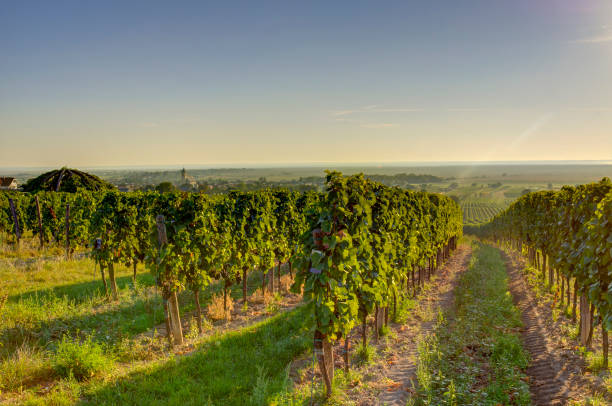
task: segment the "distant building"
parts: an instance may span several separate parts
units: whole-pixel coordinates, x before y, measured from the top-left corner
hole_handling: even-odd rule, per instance
[[[184,191],[189,191],[198,188],[198,184],[194,177],[188,175],[185,168],[184,167],[181,171],[181,184],[179,188]]]
[[[16,190],[18,187],[16,180],[12,177],[0,177],[0,190]]]

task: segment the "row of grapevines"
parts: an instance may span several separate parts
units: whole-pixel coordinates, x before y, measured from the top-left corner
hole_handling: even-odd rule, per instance
[[[298,244],[297,238],[307,226],[302,213],[319,196],[285,191],[260,191],[251,193],[233,192],[224,196],[209,197],[201,194],[173,193],[162,194],[150,193],[136,195],[108,192],[100,202],[92,220],[92,236],[98,241],[93,252],[102,269],[108,268],[113,296],[117,298],[114,280],[113,264],[118,262],[133,263],[137,260],[144,261],[155,277],[166,307],[167,330],[177,344],[183,342],[177,296],[178,292],[185,289],[193,292],[199,330],[203,328],[198,292],[214,279],[222,281],[225,305],[228,290],[232,285],[242,282],[245,305],[247,300],[246,279],[250,270],[259,269],[265,273],[286,261]]]
[[[311,306],[316,324],[314,340],[320,367],[329,396],[332,387],[334,366],[332,346],[335,341],[350,333],[360,320],[365,328],[366,315],[389,306],[396,297],[399,290],[419,271],[426,267],[436,266],[454,247],[462,231],[462,216],[460,207],[447,196],[408,191],[385,186],[366,179],[361,175],[346,177],[337,172],[328,172],[326,180],[327,192],[322,200],[308,213],[309,231],[303,235],[300,248],[293,257],[298,269],[293,289],[303,291]]]
[[[530,261],[536,264],[542,272],[542,279],[546,279],[547,263],[548,259],[548,283],[553,286],[556,271],[561,298],[567,293],[569,303],[570,287],[570,280],[574,278],[574,314],[577,293],[581,296],[581,341],[586,345],[592,336],[593,320],[591,316],[595,314],[602,327],[603,340],[607,343],[607,333],[612,327],[612,226],[610,214],[612,210],[612,184],[607,177],[598,182],[574,187],[566,186],[557,192],[547,191],[527,194],[516,201],[505,211],[497,216],[489,223],[476,230],[483,237],[507,243],[521,252],[525,249]],[[604,358],[607,366],[607,345],[604,345]]]
[[[70,254],[79,247],[86,247],[89,242],[89,232],[90,222],[101,194],[84,191],[77,193],[40,192],[35,195],[17,192],[6,192],[0,193],[0,231],[15,237],[17,236],[15,225],[9,203],[9,199],[13,201],[17,219],[17,227],[22,235],[28,231],[40,238],[41,244],[54,243],[66,246]]]
[[[210,197],[197,194],[175,193],[162,194],[154,192],[119,193],[114,191],[94,193],[87,192],[67,193],[46,192],[35,195],[24,193],[0,193],[0,218],[3,231],[13,232],[13,222],[7,198],[13,199],[21,231],[30,230],[35,234],[42,228],[43,241],[61,243],[69,241],[73,248],[79,245],[90,247],[93,257],[99,265],[105,290],[110,291],[114,300],[119,299],[114,270],[117,264],[134,265],[134,278],[137,264],[144,262],[156,277],[165,304],[170,303],[168,314],[175,313],[173,328],[176,341],[181,341],[180,320],[175,298],[178,291],[189,288],[194,294],[200,331],[202,327],[199,293],[212,279],[223,280],[225,301],[228,288],[242,281],[245,304],[247,295],[246,281],[249,271],[260,269],[267,275],[272,268],[286,262],[299,245],[299,238],[307,228],[304,213],[318,195],[277,190],[246,193],[232,192],[227,195]],[[162,225],[165,230],[165,238],[162,242],[158,237],[156,217],[162,215]],[[42,227],[38,226],[38,207],[41,213]],[[64,216],[67,206],[71,206],[69,217]],[[105,270],[109,278],[108,285]]]

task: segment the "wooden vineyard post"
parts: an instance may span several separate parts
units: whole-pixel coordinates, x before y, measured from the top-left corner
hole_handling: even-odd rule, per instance
[[[200,335],[203,333],[202,318],[201,306],[199,298],[200,291],[199,287],[198,289],[194,290],[194,298],[196,306],[196,315],[198,331]]]
[[[108,287],[105,276],[104,269],[104,268],[100,262],[100,266],[101,278],[103,283],[105,294],[108,298]]]
[[[164,306],[168,309],[167,314],[170,320],[165,325],[171,327],[166,331],[169,336],[171,333],[174,339],[173,343],[176,345],[183,345],[183,338],[179,307],[176,291],[174,291],[164,294]],[[158,241],[160,249],[164,246],[163,245],[168,243],[165,221],[165,217],[159,214],[156,218],[156,222],[158,234]]]
[[[68,202],[66,206],[65,221],[65,227],[66,249],[66,260],[68,260],[70,256],[70,239],[69,235],[70,225],[70,205]]]
[[[364,313],[362,317],[362,345],[364,349],[364,351],[367,345],[367,315],[364,310]]]
[[[168,243],[165,222],[165,217],[162,215],[158,215],[156,218],[156,222],[158,233],[158,240],[160,249],[163,245]]]
[[[591,325],[590,313],[588,300],[586,295],[582,294],[580,297],[580,342],[582,346],[585,346],[587,343]]]
[[[385,318],[385,308],[382,308],[377,305],[375,307],[375,340],[378,344],[381,329],[382,329]]]
[[[376,303],[374,313],[375,320],[374,321],[374,330],[375,343],[378,343],[379,339],[380,323],[380,318],[379,316],[380,314],[378,305]]]
[[[397,295],[395,291],[393,293],[393,319],[394,321],[397,320]]]
[[[162,301],[164,310],[165,320],[166,333],[169,345],[172,346],[172,331],[170,325],[170,314],[168,306],[168,301],[169,295],[162,286]],[[158,215],[156,218],[156,225],[158,233],[158,243],[160,250],[164,244],[167,244],[167,238],[164,221],[164,216]]]
[[[589,317],[589,323],[588,334],[587,338],[586,345],[587,348],[591,348],[592,344],[592,340],[594,328],[594,315],[595,307],[591,302],[590,306]]]
[[[178,305],[177,291],[173,290],[170,297],[170,305],[171,321],[175,345],[183,345],[183,339],[182,328],[180,319],[179,304]]]
[[[603,369],[606,370],[608,369],[608,364],[609,364],[608,360],[609,356],[608,357],[609,347],[608,332],[605,328],[605,326],[603,322],[601,323],[602,333],[602,339],[603,361]]]
[[[548,276],[550,289],[552,290],[554,285],[554,272],[553,267],[547,264],[547,260],[548,256],[544,253],[542,254],[543,260],[543,273],[547,273],[547,266],[548,268]]]
[[[567,303],[567,307],[571,306],[570,305],[571,298],[570,281],[570,277],[568,276],[565,278],[566,282],[566,287],[567,287],[566,291]]]
[[[562,307],[566,306],[565,305],[565,278],[562,277],[561,279],[560,292],[560,299]],[[559,281],[559,278],[556,279]]]
[[[108,286],[105,277],[104,269],[103,265],[101,261],[97,260],[99,262],[100,268],[101,277],[103,284],[106,297],[107,295],[108,297]],[[99,251],[102,247],[102,240],[99,238],[95,239],[94,248],[95,251]]]
[[[169,295],[165,292],[162,293],[163,298],[162,302],[163,304],[165,319],[166,334],[168,342],[168,343],[171,347],[173,344],[172,336],[172,332],[170,324],[170,315],[168,303],[168,299]]]
[[[268,279],[268,275],[262,270],[262,283],[261,285],[262,295],[265,300],[266,296],[266,291],[267,291],[266,287],[266,283]]]
[[[17,244],[17,248],[19,248],[20,241],[21,235],[21,231],[20,231],[18,219],[14,203],[12,199],[8,198],[9,203],[11,212],[13,219],[14,224],[14,228]]]
[[[44,246],[44,241],[42,224],[42,220],[40,206],[39,197],[35,196],[36,209],[37,213],[38,226],[39,230],[40,248],[42,249]]]
[[[388,305],[383,308],[384,314],[384,326],[387,327],[388,327],[389,319],[389,307]]]
[[[228,296],[228,289],[231,285],[231,283],[227,280],[224,281],[223,296],[223,301],[224,317],[226,321],[229,321],[231,314],[228,314],[227,302]]]
[[[349,338],[349,334],[348,332],[345,336],[344,345],[344,368],[345,374],[349,374],[350,364],[350,358],[349,353],[350,345]],[[606,338],[607,340],[607,335]]]
[[[248,305],[247,300],[247,269],[246,265],[243,269],[242,283],[243,297],[243,302],[244,306],[247,306]]]
[[[334,376],[334,361],[332,345],[327,336],[315,329],[314,338],[314,351],[316,355],[320,370],[324,380],[326,388],[326,396],[330,397],[332,393],[333,380]]]
[[[111,291],[113,298],[114,301],[118,301],[118,288],[117,288],[115,272],[114,267],[114,262],[111,260],[108,265],[109,280],[110,282]]]

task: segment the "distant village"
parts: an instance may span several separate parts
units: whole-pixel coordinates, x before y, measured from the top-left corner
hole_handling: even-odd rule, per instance
[[[199,181],[184,168],[179,172],[180,177],[176,179],[176,175],[168,172],[154,173],[142,172],[133,182],[116,182],[119,191],[126,192],[141,190],[146,191],[154,190],[161,191],[167,191],[178,190],[188,192],[201,192],[209,194],[214,194],[225,193],[232,190],[239,190],[243,191],[256,190],[260,190],[266,188],[285,188],[293,190],[306,191],[313,190],[311,191],[322,190],[324,183],[324,177],[317,177],[301,178],[292,180],[276,181],[269,181],[264,177],[254,180],[226,179],[215,179],[207,178]],[[164,177],[167,179],[157,183],[154,181]],[[172,183],[172,178],[176,180]]]
[[[173,191],[196,192],[201,192],[209,194],[225,193],[232,190],[240,190],[245,191],[279,187],[302,191],[313,190],[320,190],[323,186],[323,177],[314,177],[310,179],[305,179],[281,181],[268,181],[264,178],[253,180],[208,179],[199,181],[184,168],[180,171],[146,172],[131,172],[120,177],[106,180],[121,192],[144,191],[152,191],[169,192]],[[20,185],[15,177],[5,176],[0,178],[0,190],[29,191],[24,187],[31,178],[23,177],[24,182]]]
[[[108,171],[96,174],[110,187],[116,187],[120,192],[149,191],[169,192],[173,191],[196,192],[211,194],[222,194],[233,190],[246,191],[253,191],[268,188],[282,188],[298,191],[319,191],[323,190],[325,182],[324,176],[298,176],[294,178],[270,180],[263,176],[256,178],[245,177],[242,169],[207,170],[207,172],[197,171],[195,176],[184,168],[180,170],[152,171]],[[366,177],[390,186],[397,186],[409,189],[424,189],[433,183],[447,182],[455,178],[444,178],[430,175],[398,173],[393,175],[367,174]],[[20,185],[16,177],[0,177],[0,190],[30,191],[27,185],[32,178],[28,173],[20,176],[21,181]],[[56,173],[59,178],[56,187],[61,181],[64,171],[73,172],[78,172],[86,178],[93,175],[73,169],[62,168],[39,176],[50,182],[50,173]],[[53,185],[48,190],[56,190]],[[450,188],[457,185],[453,183]]]

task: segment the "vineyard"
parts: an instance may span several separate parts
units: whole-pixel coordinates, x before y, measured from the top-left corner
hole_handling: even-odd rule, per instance
[[[612,211],[612,183],[605,177],[602,182],[574,187],[565,186],[560,192],[541,192],[528,194],[511,205],[507,210],[479,230],[482,236],[508,246],[526,255],[529,261],[540,271],[542,280],[546,280],[550,287],[556,290],[560,301],[570,303],[573,291],[572,318],[576,320],[576,306],[579,301],[580,339],[582,345],[590,345],[593,335],[594,323],[600,324],[603,344],[603,361],[606,369],[608,364],[608,332],[612,327],[612,234],[610,220]]]
[[[76,255],[86,254],[92,259],[106,299],[113,304],[125,299],[126,279],[118,276],[118,269],[124,276],[126,267],[134,268],[131,277],[135,292],[142,278],[136,270],[143,264],[152,276],[159,299],[149,298],[149,302],[160,303],[168,345],[179,347],[185,343],[184,323],[181,319],[181,305],[191,309],[198,334],[202,334],[208,322],[202,312],[200,295],[213,285],[221,287],[224,314],[228,314],[236,290],[241,290],[243,309],[247,310],[253,286],[248,283],[251,273],[261,274],[261,295],[279,295],[283,268],[294,280],[292,290],[303,295],[314,326],[311,334],[327,393],[331,394],[334,372],[333,346],[360,324],[366,346],[367,319],[373,314],[376,338],[405,295],[414,295],[449,256],[461,234],[461,215],[458,205],[444,196],[391,188],[358,176],[344,177],[337,172],[327,175],[327,192],[322,194],[280,191],[234,192],[222,196],[208,197],[200,194],[91,192],[64,193],[40,192],[36,194],[4,193],[0,195],[0,225],[6,244],[11,244],[17,253],[26,240],[30,247],[35,240],[42,250],[52,246],[69,260]],[[2,356],[8,363],[19,348],[28,345],[45,352],[44,348],[59,348],[74,340],[93,338],[68,325],[54,327],[49,337],[44,318],[24,322],[16,310],[24,304],[22,294],[5,298],[2,332]],[[346,338],[345,369],[349,363],[348,342]],[[79,380],[87,379],[89,371],[73,376]],[[55,374],[64,375],[65,369],[55,367]],[[193,301],[187,304],[185,294],[190,292]],[[151,328],[157,319],[154,315]]]
[[[521,258],[534,268],[527,276],[533,276],[532,284],[546,292],[551,292],[554,299],[553,305],[568,315],[568,328],[575,327],[580,347],[586,349],[599,349],[601,358],[589,368],[606,372],[609,368],[609,332],[612,327],[612,228],[610,222],[612,211],[612,185],[607,177],[600,182],[572,187],[566,186],[557,192],[546,191],[527,194],[519,199],[488,223],[476,229],[481,238],[490,240]],[[569,385],[558,377],[557,371],[547,366],[548,370],[540,368],[541,378],[551,386],[548,391],[535,392],[543,403],[568,399]]]
[[[556,356],[556,347],[544,343],[546,316],[534,321],[537,308],[557,310],[567,314],[566,330],[558,330],[561,338],[576,325],[579,344],[601,360],[599,370],[608,371],[608,331],[612,326],[611,287],[612,245],[609,222],[612,206],[612,186],[609,181],[525,195],[504,210],[474,201],[462,209],[450,197],[390,187],[358,175],[348,176],[328,171],[325,193],[266,190],[210,196],[196,193],[88,191],[0,194],[0,233],[2,240],[0,315],[0,400],[28,404],[148,404],[158,402],[189,404],[321,404],[333,398],[341,403],[388,404],[445,404],[454,398],[454,404],[550,404],[580,396],[567,388],[576,375],[561,379],[547,360]],[[462,243],[463,213],[476,217],[479,210],[494,219],[470,229],[489,245]],[[560,361],[567,369],[584,361],[571,350]],[[473,391],[485,372],[488,390]],[[410,391],[397,381],[417,383]],[[528,296],[531,288],[538,290],[537,297]],[[523,344],[518,330],[524,322]],[[521,277],[522,256],[527,264]],[[520,284],[525,277],[533,288]],[[177,391],[177,380],[185,390]]]
[[[484,201],[470,200],[469,199],[461,202],[461,206],[463,214],[464,225],[473,226],[483,224],[489,221],[508,206],[501,203]]]
[[[612,365],[610,358],[612,315],[612,0],[527,1],[251,2],[5,1],[0,5],[1,70],[0,93],[0,406],[612,406]]]

